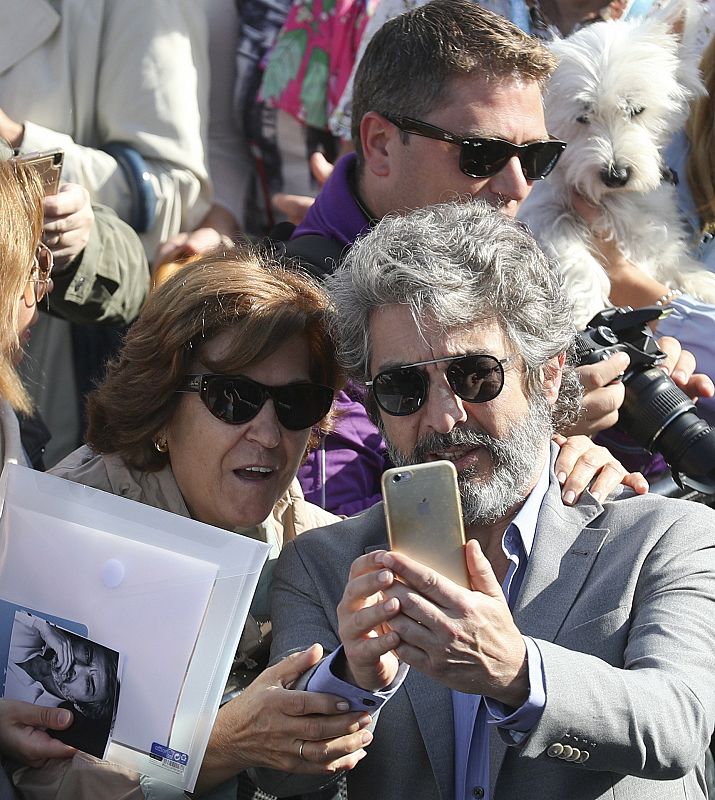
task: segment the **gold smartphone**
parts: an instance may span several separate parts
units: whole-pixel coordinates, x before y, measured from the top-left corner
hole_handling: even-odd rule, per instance
[[[391,549],[402,553],[431,568],[465,588],[470,588],[464,550],[465,539],[456,469],[450,461],[442,460],[413,466],[386,470],[381,480],[388,539]]]
[[[50,196],[58,193],[64,158],[64,151],[60,148],[52,150],[20,154],[12,158],[16,162],[32,166],[38,172],[43,188],[44,196]]]

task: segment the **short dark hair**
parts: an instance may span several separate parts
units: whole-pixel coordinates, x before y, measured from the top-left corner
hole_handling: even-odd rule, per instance
[[[356,151],[361,161],[360,122],[367,112],[374,111],[383,115],[420,117],[449,101],[449,82],[456,77],[478,75],[486,79],[511,79],[517,81],[535,81],[542,87],[556,66],[556,59],[543,44],[523,32],[508,20],[468,0],[433,0],[427,4],[388,21],[375,35],[368,45],[358,67],[354,83],[351,134]]]

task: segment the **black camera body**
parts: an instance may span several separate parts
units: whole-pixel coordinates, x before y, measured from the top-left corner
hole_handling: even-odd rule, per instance
[[[642,447],[652,452],[660,452],[670,467],[674,478],[680,486],[708,494],[715,493],[715,431],[699,415],[694,404],[658,366],[667,357],[658,347],[648,323],[669,312],[658,305],[635,309],[627,308],[608,308],[593,317],[585,331],[578,334],[575,345],[577,365],[597,363],[620,351],[627,353],[632,361],[622,378],[625,388],[625,400],[619,411],[618,428],[629,435]]]

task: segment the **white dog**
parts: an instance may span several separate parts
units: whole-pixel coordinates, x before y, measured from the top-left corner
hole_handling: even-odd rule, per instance
[[[544,96],[548,132],[569,144],[550,177],[536,184],[520,213],[546,252],[557,260],[566,278],[569,293],[575,303],[576,323],[582,328],[594,314],[609,304],[610,280],[590,249],[591,233],[571,204],[572,189],[600,208],[594,228],[599,235],[614,239],[625,256],[635,265],[671,288],[679,288],[709,303],[715,303],[715,276],[686,255],[688,247],[676,207],[674,186],[666,180],[661,152],[688,117],[688,102],[703,91],[695,55],[690,54],[666,21],[659,19],[594,23],[551,47],[560,60]]]

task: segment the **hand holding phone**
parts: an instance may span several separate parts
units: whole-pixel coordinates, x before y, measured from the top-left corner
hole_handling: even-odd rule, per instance
[[[443,460],[408,467],[389,469],[382,476],[382,487],[388,539],[391,549],[402,553],[431,568],[464,588],[471,589],[464,553],[465,539],[456,470],[451,462]]]

